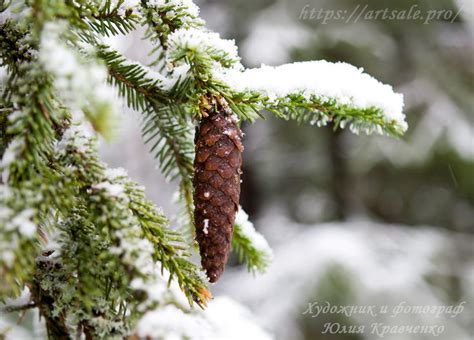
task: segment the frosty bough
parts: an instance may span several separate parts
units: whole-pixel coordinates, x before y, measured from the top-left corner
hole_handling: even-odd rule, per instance
[[[165,280],[177,284],[189,301],[204,307],[211,296],[201,269],[189,259],[193,249],[185,237],[196,229],[203,265],[210,281],[215,281],[223,271],[230,247],[250,271],[264,271],[273,256],[263,236],[258,234],[241,209],[237,213],[240,184],[241,144],[239,125],[242,121],[255,121],[264,109],[284,119],[350,129],[354,132],[377,133],[400,137],[406,129],[402,96],[350,64],[318,61],[249,69],[242,66],[233,40],[226,40],[206,29],[196,6],[188,0],[125,1],[93,1],[37,0],[32,2],[0,2],[0,59],[6,71],[5,90],[0,101],[0,300],[17,295],[26,287],[30,288],[28,308],[39,308],[51,338],[75,334],[89,338],[120,337],[135,334],[135,327],[147,312],[169,306],[188,308],[147,288]],[[124,171],[112,170],[98,158],[97,133],[110,139],[120,106],[113,91],[131,108],[143,115],[143,135],[166,178],[179,181],[180,202],[185,217],[180,228],[171,228],[164,213],[145,197],[144,189],[130,179]],[[154,45],[151,66],[132,61],[106,44],[104,37],[129,33],[141,25],[146,29],[145,37]],[[199,129],[194,146],[194,132],[197,125]]]

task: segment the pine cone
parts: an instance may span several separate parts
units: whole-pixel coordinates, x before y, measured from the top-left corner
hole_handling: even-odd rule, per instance
[[[216,103],[206,112],[208,116],[202,119],[199,127],[196,132],[195,147],[196,154],[194,164],[194,191],[196,238],[200,248],[201,262],[210,282],[216,282],[224,270],[231,244],[234,220],[239,206],[240,188],[240,179],[242,159],[241,154],[243,147],[241,140],[242,134],[233,117],[230,110],[225,103]]]

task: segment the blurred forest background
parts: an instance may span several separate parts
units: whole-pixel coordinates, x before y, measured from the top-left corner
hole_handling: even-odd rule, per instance
[[[348,130],[334,134],[330,128],[323,129],[270,119],[246,128],[248,149],[244,185],[243,205],[254,217],[278,203],[294,221],[312,223],[328,220],[343,220],[355,214],[363,214],[384,222],[411,225],[431,225],[457,231],[474,232],[474,175],[474,136],[473,27],[467,16],[472,14],[473,2],[433,1],[379,0],[359,2],[349,1],[252,1],[202,1],[202,14],[212,28],[229,38],[236,38],[245,66],[276,65],[286,62],[319,59],[347,62],[359,67],[383,82],[392,85],[405,96],[405,110],[410,128],[405,138],[395,141],[382,137],[353,136]],[[367,20],[347,24],[343,21],[330,20],[324,25],[320,19],[303,19],[302,7],[330,10],[346,9],[351,11],[358,5],[369,5],[368,9],[408,9],[416,3],[423,14],[432,9],[452,10],[455,14],[462,5],[462,13],[455,22],[441,21],[425,24],[413,21]]]
[[[380,304],[396,305],[403,301],[413,305],[455,305],[467,300],[463,313],[455,318],[430,319],[428,315],[383,320],[388,323],[443,324],[445,329],[438,339],[471,339],[473,329],[474,275],[473,248],[474,220],[474,37],[473,2],[442,0],[372,0],[361,2],[345,0],[280,0],[202,0],[197,2],[209,27],[227,38],[235,38],[245,66],[276,65],[287,62],[320,59],[351,63],[404,94],[409,130],[404,138],[397,140],[376,136],[356,136],[345,130],[340,131],[278,120],[267,113],[266,120],[244,126],[246,146],[241,204],[275,249],[275,261],[268,273],[254,278],[233,261],[234,269],[228,269],[222,283],[213,288],[217,294],[227,294],[249,306],[261,323],[279,339],[377,339],[375,334],[321,334],[325,322],[366,325],[374,321],[366,316],[351,318],[339,315],[326,315],[313,318],[304,314],[309,302],[316,301],[334,304]],[[122,166],[146,186],[148,192],[168,213],[176,210],[169,200],[176,188],[173,183],[164,183],[140,139],[137,119],[124,124],[120,142],[103,146],[103,154],[112,166]],[[321,20],[301,18],[303,7],[330,10],[345,9],[351,11],[359,4],[371,9],[407,10],[414,5],[425,14],[434,9],[461,13],[454,21],[439,19],[426,24],[412,20],[360,20],[356,23],[330,20],[323,25]],[[142,40],[131,38],[116,43],[117,47],[130,56],[141,60],[145,54]],[[396,334],[385,339],[432,339],[432,335]]]

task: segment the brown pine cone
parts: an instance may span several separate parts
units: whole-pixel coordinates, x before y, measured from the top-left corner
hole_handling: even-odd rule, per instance
[[[216,282],[224,270],[231,244],[234,220],[239,206],[240,188],[240,180],[243,146],[241,140],[242,134],[226,103],[213,103],[212,107],[205,112],[208,116],[202,119],[196,133],[195,143],[194,180],[194,198],[195,210],[194,215],[196,230],[196,238],[200,248],[201,262],[210,282]]]

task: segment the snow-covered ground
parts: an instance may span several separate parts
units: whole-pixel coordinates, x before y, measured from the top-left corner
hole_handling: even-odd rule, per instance
[[[396,334],[384,334],[383,338],[400,340],[431,339],[437,331],[439,339],[471,339],[468,326],[472,324],[472,305],[474,298],[472,288],[474,284],[473,237],[466,235],[447,233],[435,228],[416,228],[367,222],[333,223],[317,225],[311,227],[294,224],[281,218],[266,218],[258,224],[266,226],[264,231],[274,249],[275,259],[267,274],[254,277],[240,270],[227,270],[218,286],[216,295],[225,294],[250,307],[262,325],[280,339],[308,339],[308,328],[312,339],[321,337],[328,322],[339,322],[342,315],[347,317],[344,324],[365,326],[361,339],[380,339],[383,326],[395,326]],[[339,313],[324,306],[348,306]],[[374,306],[372,314],[360,306]],[[388,307],[386,313],[379,313],[383,305]],[[337,333],[338,325],[333,325],[331,330]],[[453,286],[445,285],[450,282],[456,282]],[[271,234],[280,234],[275,239]],[[419,334],[414,334],[417,325]],[[334,340],[339,338],[333,334]]]

